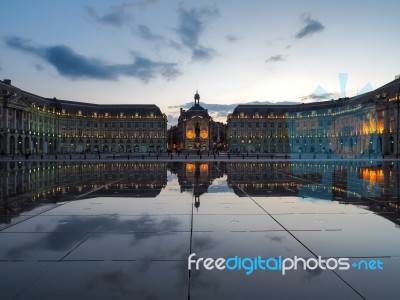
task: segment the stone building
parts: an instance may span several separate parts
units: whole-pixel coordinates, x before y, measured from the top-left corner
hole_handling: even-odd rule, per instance
[[[167,138],[167,118],[156,105],[149,104],[103,105],[46,98],[29,93],[12,86],[10,80],[0,81],[0,152],[4,154],[24,154],[28,153],[35,154],[66,153],[101,152],[154,152],[166,150]]]
[[[400,150],[399,127],[400,80],[397,76],[395,80],[371,92],[350,98],[342,98],[335,100],[293,105],[238,105],[232,113],[228,115],[227,124],[227,149],[236,152],[291,153],[327,153],[359,155],[399,154]]]
[[[180,114],[177,125],[170,128],[168,132],[169,146],[170,150],[199,150],[203,151],[212,150],[221,150],[225,148],[225,135],[226,129],[224,124],[220,122],[215,122],[209,114],[207,109],[204,109],[200,104],[200,96],[197,91],[194,97],[194,104],[189,110],[180,109]]]

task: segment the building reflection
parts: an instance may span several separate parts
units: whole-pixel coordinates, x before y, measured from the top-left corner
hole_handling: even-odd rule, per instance
[[[0,163],[0,175],[1,179],[0,194],[1,198],[0,207],[0,223],[8,223],[15,216],[30,210],[44,203],[54,203],[90,197],[156,197],[167,184],[167,163],[137,163],[133,164],[125,163],[66,163],[60,164],[48,162],[37,163],[33,162],[11,162],[9,163]]]
[[[183,163],[175,162],[161,163],[157,162],[127,163],[62,163],[40,162],[9,162],[0,164],[1,183],[0,188],[0,223],[9,223],[13,217],[36,208],[40,205],[93,197],[126,197],[155,198],[167,184],[167,170],[176,175],[180,188],[180,193],[192,193],[194,207],[199,211],[201,196],[208,192],[215,179],[226,177],[226,192],[232,192],[240,197],[297,197],[302,201],[325,200],[360,205],[382,215],[398,224],[400,219],[398,213],[400,209],[399,176],[399,162],[363,162],[359,161],[335,162],[279,162],[274,163],[234,162],[187,162]]]
[[[400,224],[400,193],[399,162],[367,162],[356,161],[352,162],[339,162],[264,163],[227,163],[226,168],[228,185],[239,198],[244,196],[259,197],[285,197],[289,196],[298,197],[306,201],[320,200],[335,201],[345,204],[361,205],[365,208],[381,215],[397,224]]]
[[[194,207],[198,210],[200,206],[200,196],[207,192],[209,187],[216,178],[219,178],[224,176],[223,166],[226,165],[222,163],[194,162],[188,162],[186,163],[171,163],[167,166],[173,174],[177,174],[181,192],[189,192],[193,195],[194,199]]]

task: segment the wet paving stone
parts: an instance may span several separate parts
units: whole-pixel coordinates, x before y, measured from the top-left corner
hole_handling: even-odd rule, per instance
[[[396,280],[400,271],[400,208],[397,164],[389,162],[342,162],[336,165],[332,162],[216,162],[144,162],[137,163],[115,163],[89,164],[71,162],[61,164],[46,162],[29,174],[30,163],[24,163],[17,173],[6,165],[1,167],[3,185],[10,184],[9,188],[21,187],[1,201],[0,222],[0,281],[1,299],[275,299],[397,299],[400,291]],[[295,258],[309,260],[346,258],[348,269],[305,266],[300,262],[297,269],[288,268],[283,275],[282,268]],[[220,258],[226,261],[225,269],[218,270],[213,263]],[[192,263],[189,271],[189,255],[199,260],[199,267]],[[212,267],[203,265],[206,258],[212,263]],[[32,175],[18,176],[19,171]]]

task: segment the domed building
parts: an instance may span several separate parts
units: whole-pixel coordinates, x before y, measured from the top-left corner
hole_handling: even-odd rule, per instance
[[[200,104],[200,96],[198,92],[194,96],[194,104],[189,110],[180,109],[180,114],[177,125],[172,127],[168,132],[169,148],[176,151],[187,150],[205,151],[212,150],[219,150],[224,149],[225,137],[225,125],[220,122],[215,122],[209,114],[207,109],[203,108]]]

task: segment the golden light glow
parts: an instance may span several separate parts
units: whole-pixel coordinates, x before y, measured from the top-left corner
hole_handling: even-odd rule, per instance
[[[370,118],[369,121],[369,133],[375,133],[377,130],[377,128],[375,120],[372,118]]]
[[[191,173],[194,172],[195,168],[195,165],[191,163],[187,163],[186,166],[186,171],[187,173]]]
[[[189,139],[193,139],[194,137],[194,131],[191,129],[187,129],[186,132],[186,137]]]
[[[382,135],[384,128],[383,121],[379,121],[378,127],[379,133],[381,133]]]
[[[200,137],[204,139],[208,138],[208,133],[207,129],[202,129],[200,132]]]
[[[200,170],[203,174],[204,173],[208,172],[208,164],[204,163],[205,164],[201,164],[200,166]]]
[[[363,122],[362,125],[362,134],[369,134],[369,127],[367,123]]]
[[[384,175],[383,170],[371,169],[364,169],[362,172],[362,179],[363,179],[370,182],[371,183],[383,183],[384,179]]]

